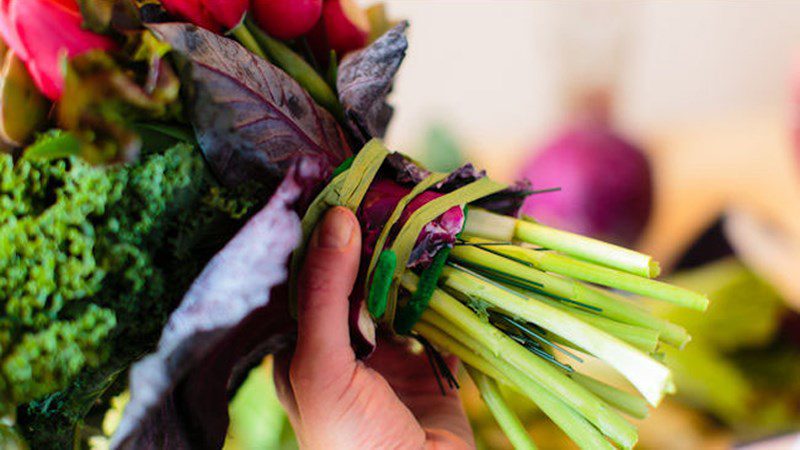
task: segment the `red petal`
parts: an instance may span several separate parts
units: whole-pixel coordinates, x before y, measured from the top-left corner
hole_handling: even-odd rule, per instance
[[[73,57],[95,49],[108,50],[115,48],[114,42],[108,38],[82,29],[82,19],[73,0],[10,0],[9,13],[9,21],[18,38],[18,43],[25,51],[28,57],[23,59],[40,90],[49,98],[55,100],[59,98],[63,89],[64,78],[61,68],[61,57]]]

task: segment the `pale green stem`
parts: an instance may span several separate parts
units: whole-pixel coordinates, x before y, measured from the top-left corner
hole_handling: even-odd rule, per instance
[[[653,329],[624,323],[612,320],[600,315],[565,305],[564,303],[554,300],[548,297],[534,292],[526,291],[518,287],[505,285],[506,287],[526,296],[568,313],[626,342],[647,353],[655,352],[658,347],[659,341],[659,332]]]
[[[249,51],[263,59],[268,60],[266,55],[252,34],[242,22],[227,33],[232,36],[243,46]]]
[[[590,377],[576,372],[570,375],[574,380],[617,409],[630,416],[638,419],[642,419],[646,418],[649,412],[647,404],[645,400],[638,396],[621,390]]]
[[[344,120],[343,109],[335,92],[319,73],[304,59],[285,44],[279,40],[271,37],[262,31],[249,17],[240,28],[244,28],[249,32],[250,36],[263,51],[269,61],[283,70],[300,84],[312,97],[316,102],[330,112],[340,121]]]
[[[445,267],[441,276],[440,283],[473,299],[478,299],[509,315],[537,325],[565,339],[604,361],[628,379],[652,405],[659,405],[672,374],[666,367],[625,342],[584,322],[568,313],[538,301],[530,301],[527,297],[474,274],[467,273],[457,268]]]
[[[657,277],[660,271],[658,265],[650,256],[591,238],[545,226],[528,220],[515,220],[513,238],[552,250],[556,250],[574,257],[648,278]],[[495,239],[506,235],[508,229],[509,217],[493,213],[477,208],[471,208],[465,228],[465,234],[491,239]]]
[[[456,245],[451,252],[451,259],[482,267],[519,280],[525,280],[530,286],[560,297],[568,299],[599,309],[601,315],[620,322],[657,330],[663,341],[680,348],[686,344],[690,338],[684,329],[663,319],[655,317],[646,311],[616,294],[593,287],[577,281],[553,275],[511,260],[473,246]]]
[[[467,365],[467,371],[477,387],[482,398],[497,422],[516,450],[536,450],[537,447],[528,434],[524,426],[516,415],[507,404],[500,391],[495,381],[479,371]]]
[[[497,357],[501,356],[511,364],[527,374],[543,387],[562,399],[614,441],[625,447],[632,447],[637,439],[635,428],[614,410],[584,388],[573,381],[557,368],[548,362],[536,356],[494,327],[481,319],[467,307],[440,289],[436,289],[430,299],[429,308],[437,312],[460,329],[462,333],[473,338],[492,351]],[[411,292],[415,292],[419,278],[411,272],[404,272],[401,282],[403,287]]]
[[[499,358],[475,340],[467,337],[458,329],[441,316],[428,309],[423,315],[422,320],[415,325],[415,330],[439,348],[455,355],[465,363],[472,366],[525,395],[533,402],[561,429],[581,448],[590,450],[599,449],[613,450],[615,447],[608,442],[600,431],[576,411],[535,381],[531,377]],[[444,325],[440,329],[437,324]]]
[[[606,441],[601,432],[576,411],[539,384],[530,376],[508,363],[476,340],[466,335],[446,319],[432,310],[427,310],[416,327],[423,335],[436,345],[456,355],[466,363],[478,368],[491,367],[485,373],[490,376],[497,373],[496,379],[526,395],[532,401],[582,449],[613,449],[614,447]],[[472,362],[477,360],[477,366]]]
[[[622,290],[697,310],[704,311],[708,305],[708,298],[695,292],[681,287],[591,263],[553,252],[543,251],[517,246],[496,246],[486,248],[490,251],[508,256],[528,263],[541,270],[613,288]],[[469,240],[474,243],[486,243],[490,241],[478,238]]]
[[[659,339],[659,332],[655,330],[619,322],[597,315],[572,308],[569,313],[589,324],[610,334],[626,342],[647,353],[655,352],[658,347]],[[538,296],[534,293],[527,294],[540,301],[546,302],[557,308],[564,309],[568,308],[557,302],[549,299],[543,296]]]

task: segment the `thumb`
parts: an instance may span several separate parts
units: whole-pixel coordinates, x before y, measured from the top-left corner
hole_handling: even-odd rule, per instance
[[[325,373],[342,373],[355,364],[355,356],[351,348],[348,323],[349,297],[358,273],[361,245],[360,227],[354,214],[344,207],[335,207],[328,211],[310,240],[303,269],[299,278],[298,295],[298,340],[290,371],[295,392],[313,390],[307,383]],[[303,389],[298,389],[297,383],[304,384]]]

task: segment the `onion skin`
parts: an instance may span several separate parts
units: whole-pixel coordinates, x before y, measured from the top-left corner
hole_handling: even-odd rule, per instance
[[[547,225],[586,235],[624,246],[633,246],[641,235],[650,217],[653,191],[651,170],[648,160],[640,149],[620,136],[605,122],[589,120],[575,123],[559,134],[542,148],[523,168],[521,176],[531,181],[535,190],[560,187],[562,191],[530,196],[523,205],[522,212]]]

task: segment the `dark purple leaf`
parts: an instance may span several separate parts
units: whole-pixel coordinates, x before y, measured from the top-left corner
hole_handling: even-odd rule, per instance
[[[228,422],[227,409],[230,385],[236,383],[246,366],[289,342],[294,324],[287,313],[284,283],[287,276],[287,260],[301,238],[300,219],[292,207],[303,194],[306,181],[320,171],[316,161],[303,160],[291,169],[265,208],[255,215],[229,243],[213,258],[190,288],[180,305],[172,314],[162,334],[157,351],[132,367],[130,378],[131,399],[111,446],[116,449],[170,449],[221,448]]]
[[[503,215],[516,216],[525,200],[533,190],[528,180],[521,180],[507,189],[472,203]],[[392,178],[399,183],[415,185],[421,181],[431,173],[400,153],[395,153],[388,156],[386,160],[392,172]],[[436,189],[446,193],[486,176],[486,172],[476,168],[471,164],[466,164],[451,173],[447,178],[435,186]]]
[[[473,204],[500,214],[517,217],[523,204],[533,191],[531,183],[527,180],[520,180],[512,185],[507,189],[474,202]]]
[[[373,137],[383,137],[393,113],[393,109],[385,100],[391,90],[394,78],[405,56],[408,44],[404,33],[408,25],[404,22],[394,27],[366,48],[348,55],[342,61],[338,69],[337,87],[351,133],[364,143]]]
[[[302,157],[319,161],[324,170],[318,174],[318,181],[322,180],[351,153],[342,131],[333,117],[315,102],[303,88],[283,71],[251,53],[234,41],[189,24],[150,24],[150,29],[185,59],[188,72],[185,77],[192,93],[189,115],[201,147],[215,174],[229,187],[252,181],[276,185],[295,161]]]

